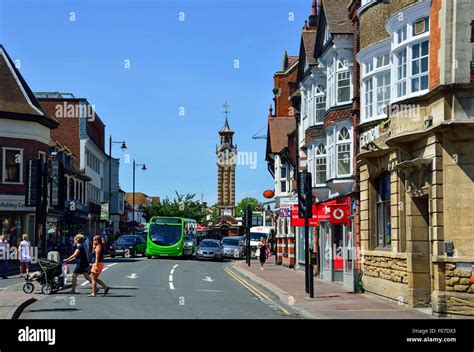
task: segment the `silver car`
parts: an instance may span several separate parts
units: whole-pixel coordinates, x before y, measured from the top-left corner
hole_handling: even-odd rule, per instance
[[[245,253],[245,249],[243,240],[241,236],[232,236],[230,237],[224,237],[221,242],[223,247],[224,257],[240,259],[244,257]]]
[[[196,252],[196,259],[215,259],[223,261],[224,257],[223,253],[223,249],[219,240],[209,239],[205,239],[201,241]]]

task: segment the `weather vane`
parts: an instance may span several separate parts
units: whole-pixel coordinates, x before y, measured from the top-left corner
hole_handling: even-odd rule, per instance
[[[227,119],[227,116],[230,112],[229,113],[228,109],[230,106],[227,101],[226,101],[223,106],[225,109],[224,113],[225,113]]]

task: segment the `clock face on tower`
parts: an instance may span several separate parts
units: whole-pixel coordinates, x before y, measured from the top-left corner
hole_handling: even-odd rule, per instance
[[[217,153],[217,164],[220,166],[235,166],[236,164],[236,160],[237,154],[235,150],[235,149],[225,147],[220,149]]]

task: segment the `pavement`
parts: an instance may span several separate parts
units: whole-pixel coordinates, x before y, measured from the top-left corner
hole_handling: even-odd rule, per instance
[[[19,319],[208,319],[297,319],[302,318],[298,313],[281,305],[277,296],[263,288],[257,287],[233,271],[231,260],[220,262],[173,258],[148,259],[141,258],[106,258],[104,271],[100,278],[111,287],[109,294],[103,298],[101,289],[97,297],[88,297],[91,290],[90,284],[81,277],[77,290],[78,294],[71,294],[65,289],[56,294],[47,296],[41,294],[39,285],[35,285],[35,293],[28,295],[17,291],[18,296],[37,299],[22,310]]]
[[[235,262],[232,268],[242,276],[278,296],[281,304],[296,311],[303,317],[311,319],[435,319],[430,309],[413,309],[370,293],[354,293],[348,292],[341,285],[324,281],[318,278],[314,278],[314,298],[311,299],[305,291],[305,277],[304,272],[276,265],[273,256],[268,259],[262,272],[258,260],[252,260],[249,268],[245,261]]]

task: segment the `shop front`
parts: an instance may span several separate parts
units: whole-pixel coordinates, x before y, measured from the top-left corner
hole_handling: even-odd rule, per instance
[[[0,234],[6,236],[7,241],[9,242],[11,246],[18,246],[19,242],[23,234],[27,234],[32,245],[37,245],[37,241],[35,238],[35,207],[25,207],[25,196],[7,195],[0,195]]]
[[[354,279],[355,263],[355,252],[353,235],[354,231],[351,213],[351,201],[350,197],[344,197],[318,204],[317,208],[319,223],[319,237],[318,239],[320,251],[320,275],[321,279],[342,284],[346,288],[351,291],[355,291]]]

